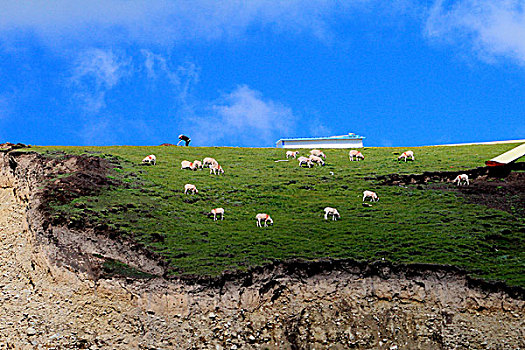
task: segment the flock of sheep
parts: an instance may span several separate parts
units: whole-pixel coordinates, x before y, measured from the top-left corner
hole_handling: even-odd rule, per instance
[[[224,170],[214,158],[207,157],[202,161],[196,160],[192,162],[185,160],[181,162],[181,170],[187,169],[193,171],[207,167],[210,169],[210,174],[219,175],[224,173]],[[306,157],[302,156],[297,158],[299,151],[286,151],[286,158],[293,158],[299,160],[299,167],[306,166],[310,168],[316,164],[322,166],[326,165],[323,159],[326,159],[326,155],[320,150],[315,149],[310,151],[310,156]],[[273,220],[267,213],[259,213],[255,216],[257,227],[263,227],[263,221],[266,228],[268,224],[273,225]],[[327,206],[324,210],[324,219],[327,221],[330,215],[334,221],[341,218],[338,209]],[[458,186],[465,185],[469,185],[468,174],[460,174],[452,181]],[[378,195],[374,191],[364,190],[362,202],[368,199],[373,202],[379,201]],[[224,208],[213,208],[210,213],[215,221],[224,219]],[[357,161],[366,159],[360,151],[352,150],[348,153],[350,161]],[[198,190],[194,184],[186,184],[184,187],[184,194],[198,194]],[[408,158],[415,160],[413,151],[405,151],[396,159],[401,160],[402,158],[406,162]],[[156,165],[156,156],[152,154],[145,157],[142,161],[143,164]]]
[[[181,170],[185,170],[185,169],[193,171],[207,167],[210,169],[210,174],[219,175],[224,173],[223,169],[218,162],[213,158],[205,157],[202,162],[199,160],[195,160],[192,162],[185,160],[181,161]],[[214,221],[217,221],[220,215],[220,221],[224,219],[224,208],[213,208],[210,213],[213,217]],[[198,194],[198,188],[193,184],[186,184],[184,187],[184,194]],[[145,157],[142,161],[143,164],[156,165],[156,156],[152,154]],[[264,215],[265,223],[265,227],[267,224],[267,222],[273,223],[272,219],[266,214],[258,214],[258,216],[261,216],[261,220],[257,217],[259,227],[261,221]]]
[[[315,164],[323,166],[326,165],[322,158],[326,159],[326,155],[320,150],[315,149],[310,151],[310,156],[308,157],[300,156],[302,157],[297,158],[300,167],[304,165],[310,168]],[[350,161],[354,161],[354,157],[356,161],[357,161],[366,159],[360,151],[354,150],[349,151],[349,157]],[[411,160],[415,160],[414,153],[411,151],[406,151],[401,154],[398,158],[398,160],[404,159],[405,163],[409,157]],[[286,158],[296,158],[300,152],[297,151],[286,151]]]

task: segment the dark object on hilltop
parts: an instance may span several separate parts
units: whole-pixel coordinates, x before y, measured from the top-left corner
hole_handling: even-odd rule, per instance
[[[178,135],[180,136],[178,137],[180,141],[176,144],[178,145],[181,141],[184,141],[185,142],[185,146],[189,146],[189,145],[191,141],[191,140],[188,136],[181,134],[182,135]]]
[[[169,143],[164,143],[159,146],[176,146],[176,145]]]

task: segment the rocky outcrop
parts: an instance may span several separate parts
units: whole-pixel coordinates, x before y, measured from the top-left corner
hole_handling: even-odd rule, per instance
[[[162,267],[140,249],[126,244],[112,246],[111,238],[94,230],[86,231],[60,226],[54,227],[41,212],[38,194],[43,184],[37,180],[47,165],[36,154],[4,153],[0,161],[0,299],[2,305],[2,322],[0,326],[0,348],[179,349],[197,348],[348,349],[513,349],[524,347],[524,297],[522,289],[472,279],[456,268],[426,265],[394,265],[384,262],[368,264],[351,261],[278,262],[239,273],[228,273],[216,278],[191,278],[168,280],[161,277],[139,280],[117,278],[105,279],[92,270],[90,260],[104,254],[162,276]],[[77,160],[61,159],[54,166],[74,169]]]

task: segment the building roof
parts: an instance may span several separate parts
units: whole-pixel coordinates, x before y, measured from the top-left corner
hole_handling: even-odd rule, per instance
[[[518,146],[488,161],[486,161],[486,165],[489,166],[500,166],[511,163],[524,156],[525,156],[525,143],[523,144]]]
[[[349,140],[361,140],[366,138],[363,136],[357,135],[353,133],[348,133],[350,134],[336,136],[320,137],[295,138],[284,138],[277,141],[277,143],[281,142],[282,141],[300,141],[319,140],[332,140],[336,139]]]

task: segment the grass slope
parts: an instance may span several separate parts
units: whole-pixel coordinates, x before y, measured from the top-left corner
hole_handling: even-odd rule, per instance
[[[112,225],[161,254],[172,266],[174,274],[217,274],[227,269],[241,269],[273,260],[291,258],[314,259],[325,257],[364,260],[388,259],[395,262],[451,264],[465,268],[479,278],[503,280],[512,285],[525,286],[524,261],[524,219],[505,212],[467,203],[452,192],[385,186],[363,179],[370,176],[394,173],[409,174],[431,171],[462,170],[484,165],[484,161],[517,146],[506,144],[411,148],[416,154],[416,162],[397,162],[395,154],[407,150],[399,148],[364,148],[365,162],[348,162],[348,150],[326,150],[327,166],[309,169],[298,167],[296,161],[274,163],[278,159],[283,159],[285,151],[281,149],[162,147],[39,147],[31,149],[46,153],[61,151],[73,154],[93,154],[118,156],[121,160],[123,169],[116,169],[114,175],[134,185],[130,189],[114,188],[95,198],[81,197],[69,205],[54,208],[65,216],[85,215],[84,211],[95,212],[95,219]],[[201,159],[210,156],[216,158],[227,172],[221,176],[210,176],[207,169],[194,172],[180,169],[180,161]],[[361,207],[362,191],[368,189],[378,192],[381,201],[369,208]],[[257,212],[267,212],[275,220],[275,226],[268,228],[257,228],[254,217]],[[336,222],[323,220],[323,209],[327,206],[337,207],[343,219]],[[225,221],[215,222],[203,214],[215,207],[225,207]],[[148,154],[156,154],[158,166],[140,166],[141,159]],[[183,195],[183,186],[187,183],[195,184],[200,192],[197,196]],[[74,206],[78,202],[86,204]]]

